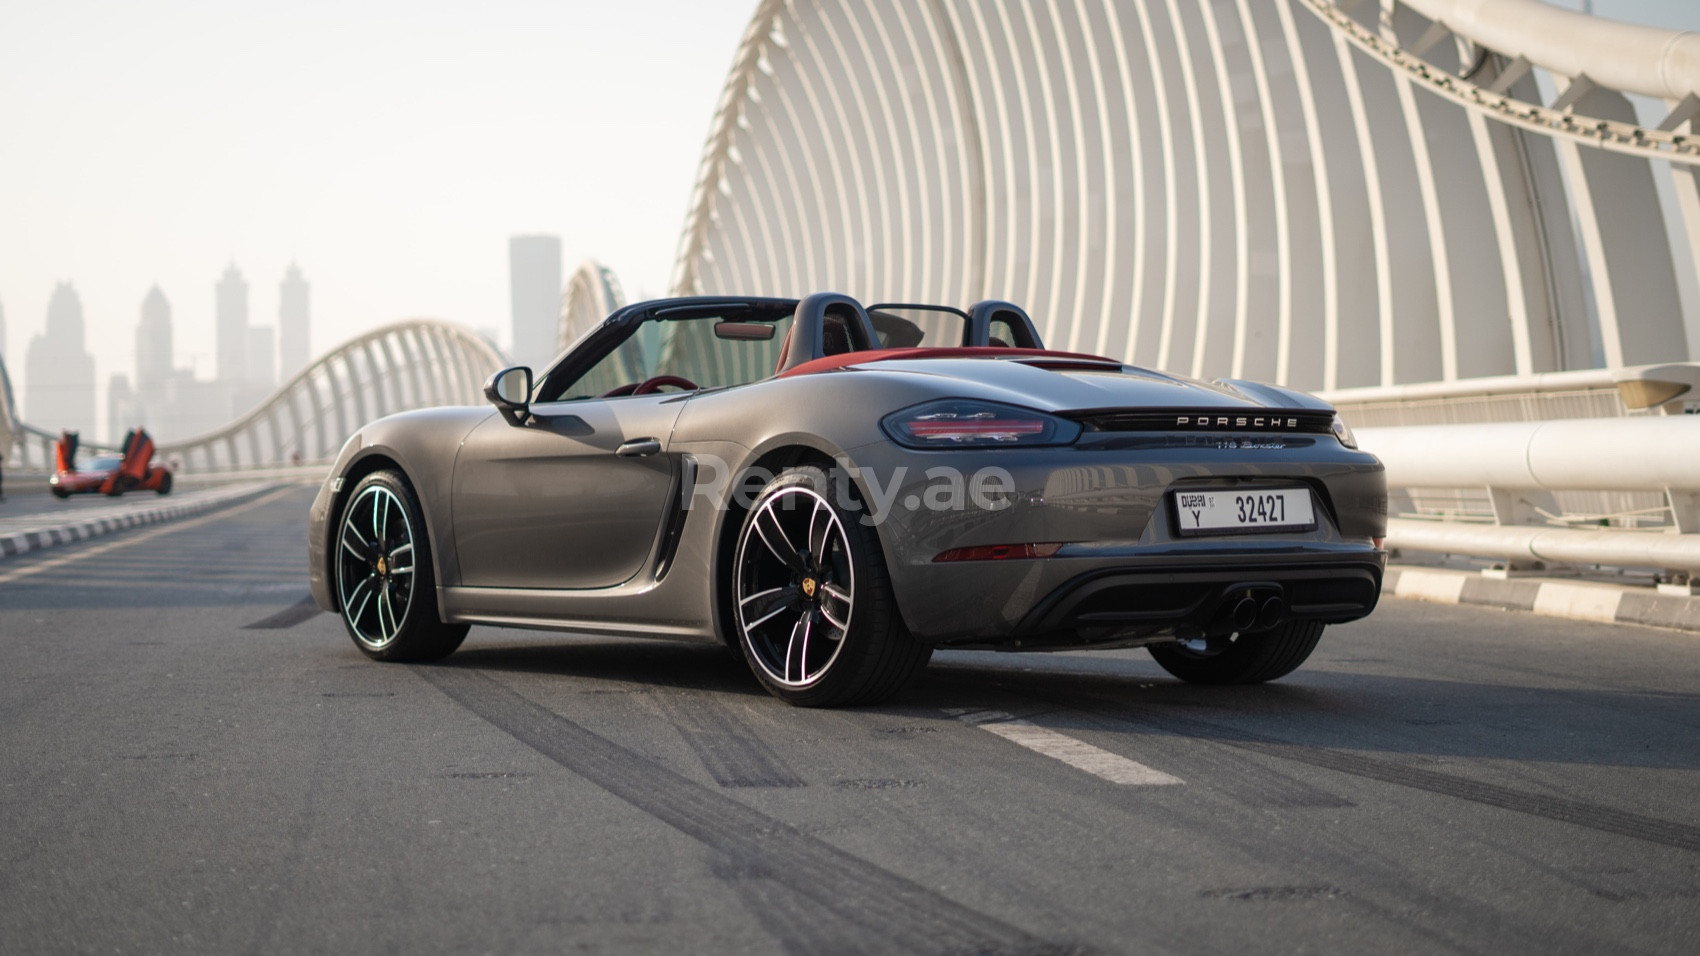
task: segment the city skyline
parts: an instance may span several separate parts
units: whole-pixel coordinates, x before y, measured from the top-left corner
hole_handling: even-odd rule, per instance
[[[71,282],[61,282],[55,285],[41,333],[31,337],[24,361],[22,400],[24,416],[57,419],[59,428],[94,434],[97,424],[97,366],[87,347],[87,328],[81,299]]]
[[[723,0],[616,9],[586,4],[539,10],[517,4],[470,13],[381,3],[308,3],[283,11],[217,11],[169,2],[144,9],[74,2],[18,10],[0,46],[0,79],[31,94],[0,100],[0,120],[26,149],[0,156],[0,308],[6,309],[0,348],[17,380],[26,343],[39,333],[56,282],[74,282],[81,299],[98,383],[133,368],[135,303],[154,284],[175,301],[175,363],[210,378],[218,370],[213,302],[196,290],[217,277],[216,263],[236,261],[268,283],[296,260],[313,263],[317,315],[309,345],[314,356],[377,324],[434,315],[495,333],[509,326],[506,238],[535,231],[561,235],[565,265],[593,256],[616,270],[634,298],[665,294],[697,162],[729,64],[756,2]],[[1700,14],[1688,0],[1596,0],[1596,14],[1678,28],[1700,28]]]
[[[302,354],[311,323],[310,286],[298,264],[292,263],[279,286],[276,326],[250,324],[249,284],[235,263],[229,263],[212,289],[221,342],[226,348],[223,366],[210,376],[198,375],[194,365],[178,365],[172,304],[157,282],[143,295],[131,335],[133,367],[96,371],[88,341],[84,311],[74,281],[57,283],[41,333],[31,339],[27,361],[8,363],[8,372],[22,384],[22,418],[40,427],[79,430],[87,443],[110,441],[127,429],[140,425],[175,439],[208,430],[247,410],[311,360]],[[75,369],[75,380],[50,380],[36,369]],[[4,313],[0,310],[0,333],[4,332]],[[81,375],[86,360],[89,374]]]

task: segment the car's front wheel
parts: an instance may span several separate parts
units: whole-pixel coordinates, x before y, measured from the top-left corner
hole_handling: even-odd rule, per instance
[[[1236,639],[1212,638],[1207,641],[1154,644],[1147,648],[1153,658],[1169,673],[1188,682],[1206,684],[1248,684],[1266,682],[1286,675],[1299,667],[1315,649],[1325,625],[1314,621],[1288,621],[1269,631],[1240,635]]]
[[[800,706],[833,706],[876,702],[897,692],[930,657],[931,649],[915,640],[900,618],[876,533],[859,519],[867,512],[837,497],[852,495],[847,481],[835,488],[826,471],[810,465],[787,469],[767,484],[744,519],[733,566],[733,615],[741,649],[752,670],[771,694]]]
[[[368,475],[354,488],[338,522],[335,559],[337,591],[342,620],[356,646],[371,659],[390,662],[434,661],[450,654],[463,642],[469,626],[443,623],[437,614],[431,557],[422,512],[414,492],[398,472],[383,470]]]

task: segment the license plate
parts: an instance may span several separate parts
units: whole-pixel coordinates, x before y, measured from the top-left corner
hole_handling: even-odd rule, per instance
[[[1215,490],[1194,492],[1174,492],[1172,498],[1181,534],[1231,533],[1276,530],[1309,529],[1316,526],[1310,489],[1289,488],[1236,491]]]

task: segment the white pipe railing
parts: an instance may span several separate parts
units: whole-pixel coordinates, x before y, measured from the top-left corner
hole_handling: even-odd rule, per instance
[[[1700,398],[1700,362],[1677,362],[1614,369],[1600,368],[1518,375],[1493,376],[1445,381],[1318,391],[1318,396],[1337,406],[1385,405],[1407,402],[1427,402],[1510,396],[1523,397],[1594,390],[1614,390],[1631,393],[1639,391],[1633,386],[1625,388],[1628,383],[1668,384],[1674,398]],[[1644,389],[1648,394],[1658,389]]]
[[[1382,458],[1396,511],[1389,521],[1388,543],[1391,548],[1499,558],[1511,561],[1657,568],[1679,573],[1684,579],[1700,574],[1700,415],[1633,417],[1359,429],[1360,446]],[[1658,528],[1601,527],[1610,517],[1564,514],[1556,496],[1567,492],[1624,493],[1654,502]],[[1467,490],[1485,498],[1489,513],[1477,521],[1459,520],[1456,514],[1429,514],[1426,519],[1399,515],[1423,512],[1411,503],[1440,489]]]
[[[1479,487],[1557,491],[1700,491],[1700,416],[1672,416],[1361,429],[1358,433],[1361,446],[1380,457],[1388,470],[1390,484],[1408,488]]]
[[[1568,565],[1651,568],[1677,572],[1690,580],[1700,574],[1700,535],[1612,530],[1590,530],[1427,522],[1411,519],[1391,519],[1388,530],[1388,546],[1396,549],[1495,558],[1513,562],[1537,562]]]

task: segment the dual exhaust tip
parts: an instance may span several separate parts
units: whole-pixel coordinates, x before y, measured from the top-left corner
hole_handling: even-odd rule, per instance
[[[1227,618],[1233,630],[1242,633],[1273,629],[1286,619],[1288,612],[1287,604],[1278,592],[1249,588],[1243,590],[1236,588],[1229,595],[1236,593],[1240,595],[1237,600],[1230,596],[1224,603],[1228,606]]]

